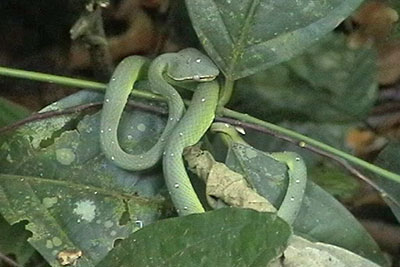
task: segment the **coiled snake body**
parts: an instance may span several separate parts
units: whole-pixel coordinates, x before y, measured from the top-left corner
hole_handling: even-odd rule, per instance
[[[167,53],[156,58],[150,65],[147,73],[151,88],[155,92],[165,97],[168,105],[169,113],[167,124],[161,136],[154,146],[143,154],[135,155],[127,153],[120,147],[117,136],[117,132],[119,121],[133,85],[139,77],[145,75],[148,59],[138,56],[132,56],[125,59],[118,65],[107,88],[101,118],[101,125],[100,142],[105,156],[121,168],[136,171],[143,170],[153,167],[163,155],[163,171],[167,186],[176,209],[180,215],[205,212],[193,188],[185,169],[182,157],[183,148],[196,144],[209,128],[214,118],[218,100],[219,87],[215,79],[219,73],[218,69],[209,58],[193,48],[188,48],[176,53]],[[296,153],[271,153],[273,158],[284,163],[288,166],[289,182],[285,197],[277,214],[290,223],[294,221],[300,209],[306,183],[306,169],[303,161]],[[195,90],[188,110],[184,113],[184,104],[179,94],[171,84]]]
[[[104,104],[101,116],[101,128],[100,141],[103,151],[107,158],[123,169],[138,171],[150,168],[158,162],[164,151],[163,167],[165,179],[174,204],[180,215],[203,212],[204,210],[195,193],[184,167],[182,156],[183,149],[198,142],[209,127],[214,119],[218,96],[219,87],[217,82],[213,81],[220,72],[210,59],[195,49],[189,48],[176,53],[167,53],[156,58],[150,65],[148,71],[148,78],[152,90],[166,98],[169,111],[167,124],[160,138],[152,148],[143,154],[135,155],[127,153],[120,147],[117,136],[118,124],[132,87],[134,83],[143,73],[148,60],[139,56],[132,56],[125,59],[117,66],[106,91]],[[187,111],[183,117],[184,109],[184,104],[179,94],[171,84],[182,86],[186,88],[194,88],[193,98]]]

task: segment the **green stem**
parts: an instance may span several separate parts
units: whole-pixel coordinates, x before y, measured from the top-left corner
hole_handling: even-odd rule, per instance
[[[5,76],[26,79],[37,81],[57,84],[70,87],[75,87],[87,89],[104,92],[107,87],[107,84],[85,80],[66,77],[48,74],[36,72],[3,67],[0,66],[0,75]],[[152,100],[162,101],[165,99],[161,96],[150,93],[136,90],[132,90],[131,95],[145,99]]]
[[[232,95],[233,91],[234,84],[234,80],[230,79],[231,78],[226,78],[224,86],[222,90],[218,105],[218,113],[222,112],[223,109],[226,104],[228,104],[229,101]]]
[[[255,124],[259,126],[296,139],[299,141],[299,146],[303,142],[308,144],[346,160],[349,162],[362,167],[384,177],[400,183],[400,175],[396,174],[341,151],[323,143],[298,133],[250,116],[247,114],[240,113],[226,108],[220,108],[221,115],[246,122]],[[6,76],[33,80],[58,84],[66,86],[83,88],[100,91],[105,91],[107,84],[53,75],[29,71],[0,67],[0,75]],[[163,101],[164,100],[161,96],[146,92],[135,90],[131,91],[133,96],[151,100]],[[228,88],[233,88],[233,81],[228,83]]]
[[[337,149],[318,141],[288,129],[279,126],[253,117],[247,114],[240,113],[235,111],[224,108],[223,111],[223,115],[227,117],[233,118],[241,121],[258,125],[262,127],[293,138],[298,140],[300,146],[302,146],[301,142],[315,147],[346,160],[349,162],[373,172],[384,177],[397,182],[400,183],[400,175],[396,174],[372,164]]]

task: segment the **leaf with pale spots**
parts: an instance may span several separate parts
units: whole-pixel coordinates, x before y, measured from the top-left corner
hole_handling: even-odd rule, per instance
[[[283,220],[271,213],[261,213],[251,210],[232,208],[225,208],[220,210],[159,221],[136,232],[122,242],[110,252],[108,256],[96,266],[127,266],[133,266],[137,267],[144,266],[267,266],[270,261],[279,257],[286,247],[291,231],[290,226]]]
[[[348,210],[344,207],[333,197],[311,181],[308,181],[301,209],[297,218],[293,226],[295,233],[303,236],[307,236],[314,240],[342,247],[384,266],[388,265],[378,246],[356,219],[351,214]],[[286,165],[273,159],[268,153],[258,150],[250,146],[239,144],[234,144],[229,151],[226,160],[226,165],[233,170],[245,176],[252,187],[262,196],[266,198],[278,209],[285,195],[288,182],[287,169]]]
[[[53,118],[31,123],[20,128],[5,140],[0,147],[0,171],[0,212],[10,224],[25,220],[26,228],[32,235],[27,241],[53,266],[60,266],[56,255],[83,255],[77,261],[78,266],[94,266],[113,248],[115,240],[123,239],[143,225],[151,224],[162,216],[163,200],[158,194],[163,185],[162,173],[157,169],[146,172],[128,172],[117,167],[105,158],[101,151],[99,143],[99,112],[85,116],[71,115]],[[139,153],[149,148],[159,136],[164,126],[164,121],[159,117],[136,110],[131,110],[124,113],[119,130],[121,145],[129,152]],[[45,110],[63,109],[67,107],[102,100],[102,94],[82,91],[49,106]]]
[[[203,46],[210,56],[227,77],[234,80],[245,77],[284,61],[302,52],[325,34],[331,31],[361,4],[364,0],[333,0],[327,1],[313,0],[203,0],[185,0],[193,26]]]

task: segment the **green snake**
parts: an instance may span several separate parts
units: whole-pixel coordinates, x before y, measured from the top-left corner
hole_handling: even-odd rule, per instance
[[[210,59],[194,48],[188,48],[176,53],[166,53],[153,60],[148,68],[147,74],[151,89],[155,92],[165,97],[168,105],[169,115],[166,127],[154,146],[143,154],[134,155],[126,152],[120,147],[117,134],[119,121],[133,85],[137,79],[145,73],[148,61],[145,57],[135,56],[127,57],[118,65],[107,87],[101,118],[100,133],[100,143],[106,157],[121,168],[134,171],[143,170],[153,167],[160,159],[164,151],[163,164],[164,176],[173,202],[180,216],[181,215],[204,212],[203,208],[195,193],[184,167],[182,156],[183,149],[198,142],[213,121],[217,104],[219,91],[218,83],[214,79],[219,75],[219,70]],[[194,90],[193,97],[188,109],[184,116],[184,104],[179,94],[171,84]]]
[[[306,166],[303,160],[297,153],[284,151],[286,152],[279,152],[271,153],[270,156],[274,159],[285,164],[288,168],[288,177],[289,177],[287,190],[286,191],[285,196],[278,210],[277,215],[282,218],[291,225],[293,224],[300,210],[302,203],[306,187],[307,179],[307,173]]]
[[[296,218],[300,210],[302,203],[305,191],[307,180],[307,173],[306,166],[302,158],[297,153],[284,151],[286,152],[276,152],[267,154],[273,159],[286,165],[288,169],[288,177],[289,177],[287,189],[283,200],[277,212],[277,215],[282,218],[288,223],[292,225]],[[233,143],[237,143],[249,146],[238,133],[233,126],[225,123],[213,123],[211,127],[211,131],[214,132],[222,133],[229,138]]]
[[[214,80],[220,72],[210,59],[195,49],[189,48],[176,53],[163,54],[152,61],[147,73],[151,88],[155,92],[165,97],[169,110],[169,115],[166,127],[154,146],[145,153],[136,155],[127,153],[120,147],[117,136],[118,126],[123,110],[135,81],[147,72],[148,59],[138,56],[127,57],[117,67],[107,87],[101,118],[100,142],[105,156],[121,168],[134,171],[144,170],[153,167],[163,155],[163,172],[171,198],[179,215],[185,215],[204,212],[204,209],[197,196],[186,172],[182,157],[183,148],[196,144],[208,129],[214,119],[218,100],[219,88],[218,83]],[[271,157],[288,165],[289,183],[285,197],[278,212],[279,216],[292,224],[296,217],[301,205],[306,183],[306,169],[303,160],[294,153],[285,152],[281,153],[272,153]],[[179,94],[172,85],[176,85],[189,89],[195,89],[189,109],[184,113],[184,104]]]

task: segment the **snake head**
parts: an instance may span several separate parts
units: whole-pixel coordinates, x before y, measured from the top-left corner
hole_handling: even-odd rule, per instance
[[[187,48],[178,52],[175,59],[169,65],[167,73],[169,77],[175,81],[184,81],[188,82],[192,81],[197,82],[205,82],[214,80],[219,74],[219,70],[215,64],[205,55],[196,49],[192,48]]]

